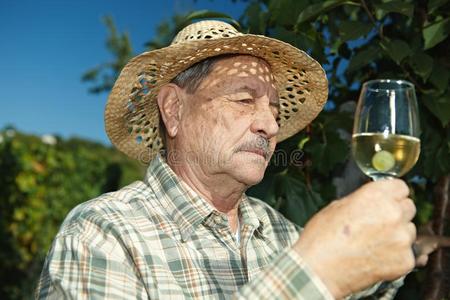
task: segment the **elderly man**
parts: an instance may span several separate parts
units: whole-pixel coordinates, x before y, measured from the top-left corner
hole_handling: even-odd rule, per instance
[[[39,298],[176,299],[202,298],[301,299],[330,299],[361,296],[379,290],[387,299],[393,295],[397,285],[388,282],[404,276],[416,265],[411,247],[416,237],[416,230],[411,220],[415,214],[415,206],[408,196],[408,187],[400,179],[369,183],[350,195],[333,203],[314,216],[302,230],[260,200],[245,196],[247,189],[261,180],[277,141],[283,140],[299,131],[319,113],[327,98],[327,81],[321,66],[305,53],[287,44],[267,37],[241,34],[228,24],[217,21],[203,21],[189,26],[180,32],[169,47],[142,54],[129,62],[120,75],[112,91],[106,110],[106,129],[114,145],[130,156],[150,163],[145,179],[80,205],[68,215],[55,239],[44,266],[37,293]]]

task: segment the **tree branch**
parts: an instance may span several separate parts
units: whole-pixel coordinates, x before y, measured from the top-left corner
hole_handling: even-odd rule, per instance
[[[381,39],[384,39],[383,29],[381,25],[380,27],[379,25],[373,16],[368,7],[365,1],[366,0],[360,0],[362,6],[364,10],[368,16],[371,21],[378,30],[378,33]]]

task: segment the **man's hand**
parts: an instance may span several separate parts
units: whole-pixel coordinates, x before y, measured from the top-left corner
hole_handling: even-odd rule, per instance
[[[338,201],[335,201],[315,215],[306,225],[298,241],[294,246],[310,266],[322,280],[336,298],[340,298],[368,287],[380,281],[394,280],[411,271],[416,264],[412,250],[412,245],[416,238],[416,228],[411,221],[416,213],[416,209],[412,200],[408,198],[409,190],[406,184],[402,180],[394,179],[368,183],[353,193]]]

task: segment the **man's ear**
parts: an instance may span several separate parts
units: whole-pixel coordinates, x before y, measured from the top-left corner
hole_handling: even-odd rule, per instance
[[[166,128],[166,131],[169,137],[175,137],[178,131],[181,114],[182,106],[182,102],[180,98],[181,94],[180,88],[174,84],[170,83],[161,87],[159,92],[157,96],[157,100],[161,116]]]

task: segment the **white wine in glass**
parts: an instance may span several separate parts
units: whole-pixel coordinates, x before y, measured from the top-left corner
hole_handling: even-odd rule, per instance
[[[384,79],[369,81],[363,84],[355,116],[352,140],[352,151],[355,160],[360,169],[374,180],[403,176],[414,166],[418,159],[420,151],[420,143],[419,136],[420,132],[417,103],[413,84],[404,80],[396,80]]]

